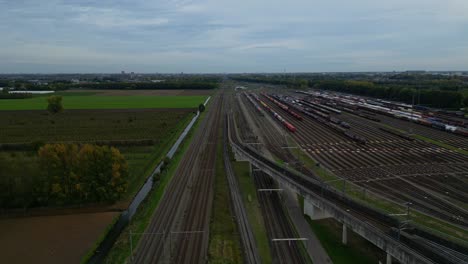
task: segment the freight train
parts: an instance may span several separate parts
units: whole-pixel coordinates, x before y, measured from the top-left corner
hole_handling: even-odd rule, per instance
[[[296,132],[296,128],[290,123],[287,121],[281,116],[271,108],[264,102],[259,98],[257,97],[255,97],[258,102],[269,112],[273,115],[273,117],[277,119],[286,129],[293,133]]]
[[[295,118],[301,121],[303,120],[303,117],[294,111],[288,106],[280,102],[274,98],[264,93],[262,93],[262,95],[269,99],[269,100],[277,105],[285,111],[287,112]]]
[[[243,94],[245,95],[252,104],[257,111],[262,117],[263,115],[263,113],[259,105],[252,99],[250,95],[245,92]]]

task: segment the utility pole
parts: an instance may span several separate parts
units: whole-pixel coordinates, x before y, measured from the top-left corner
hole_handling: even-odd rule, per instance
[[[130,228],[129,232],[129,236],[130,248],[130,262],[133,263],[133,247],[132,236],[132,232]]]

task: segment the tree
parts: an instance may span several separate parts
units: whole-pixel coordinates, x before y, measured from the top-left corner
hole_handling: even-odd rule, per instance
[[[47,109],[50,113],[55,114],[60,112],[63,111],[62,98],[62,96],[58,96],[54,95],[53,96],[49,96],[47,100],[48,101],[48,105]]]
[[[198,108],[200,113],[204,112],[205,110],[205,105],[204,104],[200,104]]]
[[[73,204],[91,202],[114,202],[120,198],[127,190],[128,166],[126,160],[117,149],[112,147],[87,144],[80,146],[73,144],[47,144],[38,150],[40,168],[43,176],[41,186],[47,205],[54,204]]]
[[[463,101],[465,107],[468,107],[468,96],[466,96]]]

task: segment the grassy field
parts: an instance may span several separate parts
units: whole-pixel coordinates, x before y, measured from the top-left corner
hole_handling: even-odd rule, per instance
[[[162,141],[172,134],[177,132],[178,126],[184,119],[193,116],[191,109],[131,109],[126,110],[69,110],[52,116],[45,111],[0,111],[0,143],[22,143],[40,141],[46,142],[67,141],[101,141],[124,140],[135,140],[150,139],[156,142]]]
[[[196,108],[199,104],[204,102],[207,96],[146,96],[142,95],[120,96],[102,96],[77,94],[63,95],[63,105],[65,109],[117,109],[140,108]],[[4,99],[0,100],[0,110],[43,110],[47,108],[47,97],[43,96],[36,97],[25,99]]]
[[[364,264],[379,263],[379,259],[382,262],[385,258],[384,252],[379,249],[369,242],[350,230],[348,230],[348,244],[344,245],[341,243],[342,227],[338,222],[332,219],[328,219],[313,221],[308,217],[306,216],[308,222],[324,248],[332,260],[336,264]]]
[[[123,147],[119,148],[127,160],[129,168],[129,177],[130,179],[127,192],[124,199],[131,199],[135,193],[136,193],[153,170],[163,159],[178,137],[181,132],[191,120],[192,116],[190,115],[176,124],[173,133],[172,131],[161,141],[158,144],[150,146],[137,146]]]
[[[223,146],[221,138],[222,133],[220,133],[220,137],[218,141],[217,151],[218,155],[216,162],[216,170],[214,192],[214,196],[211,219],[210,226],[210,239],[208,253],[209,258],[208,263],[216,264],[219,263],[242,263],[242,251],[239,232],[238,234],[237,226],[232,213],[230,203],[231,205],[229,188],[223,160]]]
[[[249,162],[234,162],[233,167],[237,177],[241,191],[241,193],[246,209],[249,221],[251,225],[256,241],[260,256],[262,259],[262,263],[272,263],[272,259],[271,255],[269,242],[265,227],[261,210],[259,202],[257,198],[257,191],[253,179],[250,175],[249,166]]]

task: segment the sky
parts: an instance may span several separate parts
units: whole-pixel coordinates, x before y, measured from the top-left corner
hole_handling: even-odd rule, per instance
[[[110,73],[123,71],[146,73],[171,73],[176,72],[199,73],[246,72],[304,72],[434,70],[468,70],[468,0],[462,0],[291,0],[287,1],[271,0],[130,0],[0,0],[0,73]]]

